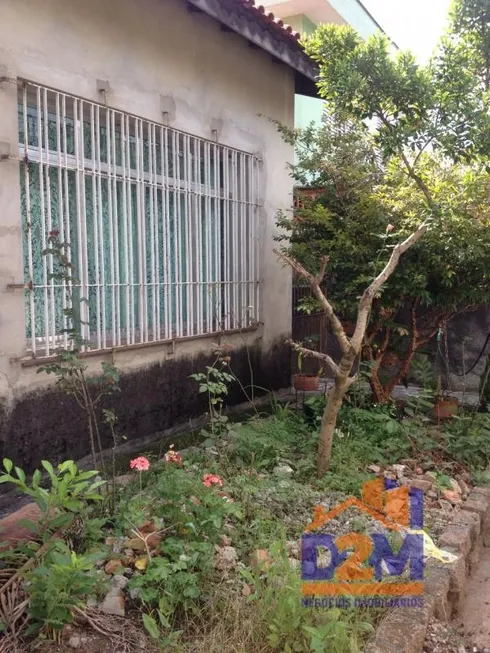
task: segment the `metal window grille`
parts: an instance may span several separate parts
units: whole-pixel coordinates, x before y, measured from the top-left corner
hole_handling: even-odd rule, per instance
[[[66,323],[67,293],[80,303],[83,338],[92,350],[192,336],[247,327],[258,321],[258,267],[257,244],[259,161],[255,156],[210,142],[147,120],[25,81],[19,83],[19,139],[24,236],[27,330],[28,348],[33,356],[52,355],[60,345],[67,346]],[[68,293],[66,283],[53,280],[53,257],[43,255],[51,230],[59,231],[61,241],[70,243],[69,254],[77,281]]]

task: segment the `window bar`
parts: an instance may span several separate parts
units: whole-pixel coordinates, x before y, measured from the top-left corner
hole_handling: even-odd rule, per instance
[[[244,154],[240,152],[240,176],[239,180],[240,186],[240,215],[239,220],[240,232],[239,243],[240,281],[240,296],[239,305],[240,309],[239,316],[239,328],[247,326],[248,305],[247,296],[247,277],[246,264],[247,256],[246,221],[246,212],[247,208],[245,191],[246,185],[246,160]]]
[[[101,292],[101,315],[100,313],[101,326],[102,344],[103,348],[107,348],[107,330],[106,326],[107,320],[107,311],[106,299],[107,295],[106,288],[106,282],[105,259],[106,247],[104,243],[104,217],[102,183],[102,122],[100,114],[100,108],[97,104],[96,117],[96,147],[98,168],[97,177],[98,197],[99,201],[98,208],[98,222],[99,236],[100,258],[100,275],[96,282],[100,284]]]
[[[181,236],[181,201],[180,180],[181,176],[180,147],[180,139],[178,134],[174,131],[174,139],[176,146],[176,168],[174,168],[174,187],[179,190],[175,190],[175,204],[176,208],[175,212],[176,244],[176,274],[175,279],[177,303],[177,337],[183,336],[182,313],[182,281],[181,258],[182,237]]]
[[[129,291],[129,270],[128,251],[129,247],[128,236],[128,218],[127,177],[126,162],[128,142],[127,126],[125,114],[121,114],[121,172],[122,176],[121,181],[122,220],[123,252],[124,267],[121,279],[121,295],[124,291],[125,302],[124,300],[125,310],[125,325],[123,329],[124,336],[123,340],[125,344],[129,343],[130,324]]]
[[[80,147],[79,140],[80,134],[78,112],[78,100],[73,98],[74,148],[75,146],[75,185],[76,207],[77,248],[78,260],[76,268],[76,274],[78,291],[78,295],[75,299],[76,307],[74,308],[76,319],[79,323],[74,326],[79,330],[80,337],[85,340],[82,309],[83,302],[80,300],[84,297],[83,276],[83,247],[82,224],[81,192],[80,189]],[[85,351],[85,346],[81,345],[81,350]]]
[[[203,332],[207,333],[210,332],[210,319],[212,307],[211,301],[212,297],[211,273],[210,260],[211,256],[210,249],[212,221],[212,193],[211,174],[210,145],[207,141],[203,143],[204,157],[204,184],[205,190],[204,204],[205,208],[204,213],[200,218],[201,229],[204,224],[204,237],[205,241],[203,245],[204,249],[205,263],[205,276],[203,286],[204,301],[205,307],[203,305]]]
[[[254,177],[253,192],[253,218],[252,222],[253,242],[252,252],[253,268],[254,293],[255,319],[257,323],[260,319],[260,299],[259,295],[260,285],[259,279],[260,245],[258,232],[259,226],[259,206],[258,202],[259,192],[259,163],[258,159],[254,157],[253,162]]]
[[[233,262],[232,290],[233,296],[233,302],[232,321],[231,328],[236,328],[239,317],[239,310],[240,310],[238,293],[239,285],[239,259],[240,255],[238,247],[238,208],[239,204],[238,195],[238,161],[237,152],[233,150],[232,155],[232,225],[231,254]]]
[[[142,245],[141,241],[142,237],[141,198],[140,171],[141,159],[140,148],[140,138],[139,133],[140,123],[139,119],[135,119],[135,145],[136,167],[136,215],[137,237],[137,262],[138,272],[137,276],[138,298],[138,311],[137,328],[134,333],[139,329],[139,342],[143,342],[143,328],[144,312],[143,308],[142,265]]]
[[[141,277],[141,284],[143,303],[143,322],[140,329],[142,334],[141,342],[148,342],[148,321],[149,317],[148,302],[147,260],[146,256],[147,252],[146,205],[146,192],[144,179],[145,177],[145,153],[144,130],[144,121],[140,119],[139,124],[140,129],[139,133],[140,155],[140,175],[139,179],[140,191],[140,200],[141,204],[140,208],[141,226],[141,268],[142,272]]]
[[[69,245],[66,253],[69,263],[73,264],[73,246],[71,228],[69,190],[68,157],[68,145],[67,116],[66,100],[67,96],[63,94],[62,107],[63,137],[64,159],[64,184],[65,212],[66,228],[65,233],[66,241]],[[75,272],[71,271],[70,278],[66,283],[67,291],[67,309],[73,309],[73,299],[74,285],[73,280]],[[67,325],[70,330],[74,329],[76,325],[74,319],[72,318],[69,325]]]
[[[224,183],[224,179],[220,170],[220,153],[216,144],[213,144],[214,184],[214,255],[216,268],[214,278],[215,283],[213,294],[213,312],[211,326],[211,330],[217,330],[221,328],[223,317],[223,276],[222,253],[223,249],[222,244],[222,221],[224,221],[224,211],[222,207],[221,193],[221,189]]]
[[[151,333],[152,335],[151,340],[157,340],[157,322],[156,295],[158,278],[156,274],[156,266],[155,247],[156,243],[155,224],[155,211],[154,192],[155,188],[154,171],[154,130],[152,124],[148,124],[148,166],[149,196],[150,240],[149,245],[150,253],[150,268],[151,306],[152,316]]]
[[[142,182],[143,174],[142,170],[143,166],[143,148],[142,121],[136,118],[135,122],[136,144],[136,169],[137,203],[138,247],[138,276],[139,298],[139,318],[138,322],[139,334],[139,342],[145,342],[145,322],[146,318],[145,301],[145,280],[144,263],[145,251],[144,247],[145,237],[144,222],[145,218],[143,206],[143,200],[142,195],[144,191],[144,186]]]
[[[130,117],[126,115],[126,174],[127,212],[127,229],[128,245],[127,258],[128,262],[127,269],[127,285],[129,298],[128,305],[128,343],[132,344],[136,342],[136,328],[135,323],[136,319],[135,310],[135,294],[134,271],[134,238],[133,215],[133,184],[131,176],[131,136]],[[133,129],[136,136],[135,120],[133,118]],[[134,187],[136,192],[136,184]]]
[[[105,109],[105,130],[107,173],[107,187],[108,209],[108,214],[107,218],[109,230],[109,241],[108,245],[109,251],[110,279],[109,285],[110,289],[110,295],[111,335],[110,341],[113,347],[116,343],[116,311],[115,292],[116,288],[115,269],[114,232],[113,202],[112,183],[112,153],[111,130],[111,118],[109,109]]]
[[[159,276],[159,290],[158,294],[159,298],[160,325],[161,333],[164,339],[168,338],[168,314],[167,291],[167,240],[166,217],[167,208],[166,195],[166,182],[167,178],[166,165],[167,152],[166,145],[166,130],[163,126],[159,126],[159,149],[158,154],[160,162],[160,181],[157,192],[157,199],[159,195],[161,206],[161,212],[158,212],[157,221],[157,228],[161,237],[157,253]],[[160,268],[160,252],[162,257]]]
[[[248,220],[248,247],[247,268],[248,290],[248,305],[254,307],[249,313],[249,318],[252,322],[256,322],[256,316],[258,307],[255,301],[254,290],[255,277],[254,268],[254,258],[256,245],[254,229],[255,219],[254,215],[255,207],[253,194],[254,190],[253,178],[254,172],[254,161],[253,157],[249,157],[248,196],[248,204],[247,208]]]
[[[162,158],[162,182],[164,185],[164,191],[162,199],[162,216],[164,221],[163,232],[163,238],[164,248],[163,252],[165,269],[164,274],[165,301],[164,305],[165,319],[165,338],[169,338],[173,337],[173,321],[172,316],[173,310],[171,284],[171,253],[174,251],[171,243],[170,220],[169,162],[169,150],[168,129],[163,127],[164,139]]]
[[[60,95],[57,91],[55,95],[56,133],[56,151],[58,186],[58,213],[60,240],[63,244],[65,241],[65,228],[63,186],[62,149],[62,135],[61,118]],[[61,304],[62,310],[61,323],[63,348],[67,349],[68,345],[67,328],[67,321],[65,313],[67,306],[67,288],[65,279],[58,280],[61,294]]]
[[[92,164],[91,168],[92,172],[91,176],[92,186],[92,213],[94,241],[94,287],[96,299],[96,316],[95,323],[97,347],[100,349],[102,345],[100,316],[101,316],[100,278],[99,263],[99,252],[98,201],[102,201],[98,197],[97,188],[96,151],[95,124],[95,105],[91,102],[90,107],[91,148],[91,152]]]
[[[185,232],[185,252],[184,256],[185,262],[185,277],[184,281],[185,285],[185,325],[186,335],[191,335],[191,330],[193,327],[193,309],[191,299],[191,294],[193,289],[192,280],[192,256],[185,255],[193,250],[191,250],[192,245],[191,236],[190,215],[192,211],[190,191],[191,177],[191,168],[190,137],[184,134],[183,139],[184,165],[184,208],[185,214],[184,218]]]
[[[216,284],[218,280],[217,269],[213,274],[213,263],[218,266],[217,253],[213,258],[213,243],[215,238],[216,228],[216,222],[219,221],[219,213],[217,209],[216,187],[217,183],[216,170],[216,162],[211,163],[211,151],[213,146],[207,142],[207,155],[206,159],[207,177],[207,185],[209,189],[209,193],[207,197],[207,210],[205,214],[204,224],[207,240],[207,272],[206,277],[207,281],[206,294],[207,298],[206,319],[206,332],[214,332],[215,314],[220,309],[215,298],[218,298]],[[214,173],[214,180],[212,176],[212,170]]]
[[[111,159],[112,167],[110,171],[110,179],[113,198],[112,206],[113,208],[113,240],[114,262],[114,275],[115,283],[113,296],[113,300],[115,304],[115,313],[116,317],[115,326],[116,345],[121,345],[121,294],[120,273],[119,250],[119,224],[118,195],[117,188],[118,184],[117,177],[117,148],[116,125],[116,112],[110,109],[111,119],[111,135],[112,155]]]
[[[38,168],[39,176],[40,207],[41,225],[41,232],[42,252],[47,248],[46,229],[45,198],[44,179],[44,163],[42,135],[43,134],[42,123],[42,109],[41,88],[37,87],[36,99],[37,103],[36,111],[37,117],[37,136],[39,160]],[[48,282],[47,257],[42,254],[43,295],[44,297],[44,322],[42,332],[45,336],[46,357],[50,355],[50,332]]]
[[[153,340],[161,340],[161,288],[162,278],[160,268],[160,253],[161,249],[160,236],[160,228],[161,224],[158,200],[159,194],[158,171],[158,156],[160,148],[158,147],[159,139],[161,139],[161,129],[154,124],[152,125],[153,135],[153,181],[152,185],[154,212],[153,220],[154,234],[154,256],[155,264],[154,268],[155,282],[155,301],[156,325]],[[160,178],[163,179],[163,173],[160,160]]]
[[[87,217],[86,194],[85,152],[84,116],[85,112],[85,103],[79,100],[79,121],[78,125],[79,137],[79,157],[77,157],[77,165],[79,177],[81,208],[82,241],[78,244],[82,254],[83,263],[80,277],[82,281],[83,290],[80,297],[86,300],[80,302],[80,312],[82,319],[82,332],[84,333],[85,340],[89,343],[91,339],[90,326],[89,284],[88,247]]]
[[[194,276],[195,274],[195,290],[194,294],[196,305],[196,335],[203,334],[203,292],[204,288],[203,281],[203,271],[204,257],[202,231],[202,198],[207,195],[207,188],[203,188],[203,181],[201,178],[201,143],[200,139],[194,139],[194,157],[195,181],[194,204],[195,208],[194,217],[194,226],[196,237],[194,241],[195,255]]]
[[[27,102],[27,85],[23,86],[23,113],[24,135],[24,175],[26,206],[26,212],[27,222],[26,226],[27,246],[28,261],[29,283],[30,326],[31,334],[31,348],[34,357],[36,354],[36,312],[34,282],[32,243],[32,220],[30,196],[30,164],[28,156],[28,148],[29,144],[28,139]]]
[[[48,100],[47,89],[43,89],[44,119],[44,147],[46,154],[46,158],[47,162],[45,174],[46,192],[47,214],[47,231],[49,235],[53,231],[52,222],[51,187],[50,173],[49,152],[48,111]],[[48,289],[50,316],[51,334],[47,334],[49,339],[50,337],[54,348],[56,343],[56,330],[55,307],[56,302],[55,295],[55,289],[53,276],[53,257],[51,256],[47,259],[48,273]]]
[[[230,191],[229,180],[229,152],[227,148],[224,148],[222,156],[223,164],[223,182],[224,196],[223,207],[224,211],[223,222],[224,226],[222,239],[223,273],[222,279],[224,288],[223,313],[222,317],[224,326],[223,328],[230,329],[230,262],[229,253],[230,213],[230,202],[229,195]]]

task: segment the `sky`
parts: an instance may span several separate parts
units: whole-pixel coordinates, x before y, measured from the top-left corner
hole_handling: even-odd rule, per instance
[[[362,0],[363,3],[377,21],[401,49],[409,48],[421,62],[425,62],[429,57],[445,27],[447,15],[451,0]]]

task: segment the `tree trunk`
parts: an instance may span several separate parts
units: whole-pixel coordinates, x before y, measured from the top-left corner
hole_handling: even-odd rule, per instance
[[[372,370],[369,379],[369,383],[373,398],[376,404],[386,404],[389,398],[389,394],[387,395],[382,383],[379,378],[377,370]]]
[[[356,356],[349,355],[342,358],[339,365],[339,372],[335,380],[334,385],[328,394],[328,400],[322,418],[321,427],[319,437],[317,465],[317,474],[318,478],[322,478],[329,468],[330,461],[333,442],[333,438],[339,412],[343,402],[344,397],[351,383],[349,376]]]

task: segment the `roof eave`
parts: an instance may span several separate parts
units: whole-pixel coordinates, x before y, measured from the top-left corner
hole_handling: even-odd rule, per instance
[[[189,6],[206,13],[227,28],[239,34],[253,44],[263,50],[295,71],[295,93],[318,98],[318,92],[315,82],[318,76],[318,70],[314,62],[307,56],[302,47],[294,36],[285,32],[284,36],[276,34],[260,22],[250,13],[246,9],[240,12],[237,0],[187,0]]]

